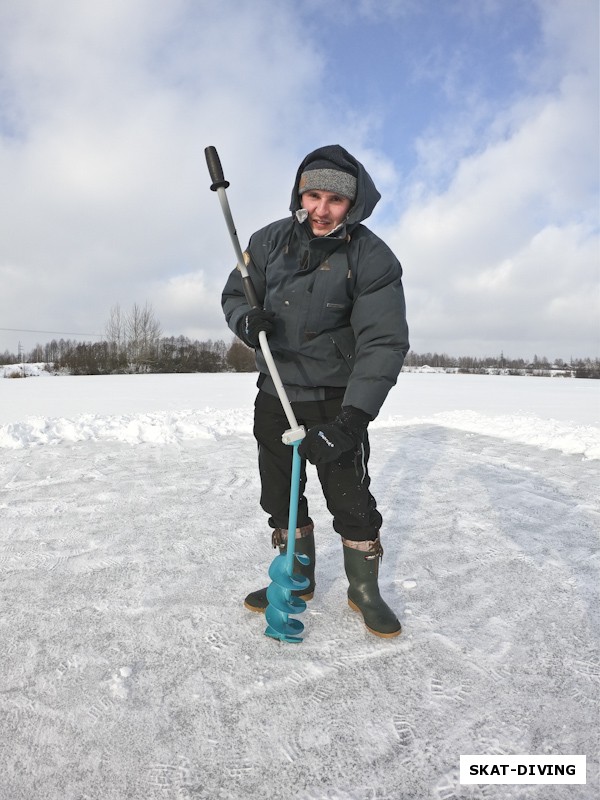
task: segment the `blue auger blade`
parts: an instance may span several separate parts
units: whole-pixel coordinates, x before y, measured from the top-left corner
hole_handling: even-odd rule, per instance
[[[288,527],[287,553],[274,558],[269,570],[269,576],[272,582],[267,591],[268,604],[265,613],[268,626],[265,631],[266,635],[281,641],[297,643],[303,641],[299,635],[304,629],[304,625],[298,620],[289,618],[289,613],[298,614],[306,609],[306,603],[298,597],[292,596],[292,592],[299,593],[310,586],[310,579],[293,572],[295,559],[305,567],[311,560],[303,554],[295,554],[295,541],[301,469],[301,459],[298,452],[298,448],[301,438],[290,440],[286,438],[287,434],[296,434],[300,431],[288,431],[282,438],[284,443],[293,445],[292,467]]]
[[[269,605],[273,606],[279,611],[286,614],[299,614],[306,610],[306,602],[300,598],[291,596],[288,598],[285,597],[285,590],[282,590],[277,584],[273,583],[267,588],[267,598]]]
[[[268,626],[265,631],[265,635],[271,638],[275,639],[289,643],[300,643],[304,640],[300,637],[292,636],[284,634],[280,634],[272,628]]]
[[[281,612],[274,608],[267,607],[265,614],[266,619],[268,624],[275,629],[277,633],[288,635],[298,635],[302,633],[304,629],[303,623],[298,620],[288,618],[288,615]]]
[[[264,633],[272,638],[279,639],[283,641],[293,641],[298,642],[302,640],[298,636],[304,631],[304,626],[299,620],[289,619],[287,614],[281,612],[272,606],[268,606],[265,613],[268,626]]]
[[[279,555],[273,561],[270,566],[268,574],[272,581],[283,589],[288,589],[291,591],[299,591],[307,588],[310,584],[309,578],[300,575],[296,573],[292,575],[288,574],[286,568],[286,555]]]

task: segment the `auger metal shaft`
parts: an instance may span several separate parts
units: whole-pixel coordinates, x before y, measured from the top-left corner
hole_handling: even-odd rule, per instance
[[[283,435],[282,441],[293,447],[287,546],[286,555],[275,558],[269,571],[272,583],[267,592],[269,604],[266,610],[267,627],[265,635],[287,642],[300,642],[299,634],[305,629],[299,620],[289,619],[289,614],[298,614],[305,610],[307,604],[302,600],[292,596],[292,592],[308,587],[309,581],[299,575],[294,576],[293,570],[295,557],[305,563],[306,556],[296,556],[295,549],[297,518],[301,469],[301,458],[297,449],[305,434],[304,426],[299,426],[288,398],[270,349],[266,333],[262,330],[259,334],[259,344],[290,427]],[[226,192],[230,182],[225,180],[220,160],[216,150],[212,145],[205,149],[206,161],[212,181],[211,190],[217,193],[237,259],[237,268],[241,273],[244,292],[248,303],[253,308],[261,308],[248,272],[234,223]]]

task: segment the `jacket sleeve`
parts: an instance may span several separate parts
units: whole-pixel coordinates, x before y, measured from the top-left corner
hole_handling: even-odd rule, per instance
[[[375,242],[369,242],[368,251],[359,256],[355,269],[357,274],[351,323],[356,342],[354,367],[345,394],[343,403],[363,410],[375,418],[378,414],[391,388],[395,385],[409,347],[408,330],[404,293],[401,279],[402,271],[400,264],[388,246],[378,238]]]
[[[241,319],[250,308],[245,296],[240,272],[236,266],[231,272],[222,293],[221,303],[226,320],[229,327],[235,335],[238,335],[238,326]],[[265,264],[257,264],[253,254],[256,250],[255,239],[260,234],[255,234],[251,239],[248,247],[244,254],[247,269],[255,290],[259,303],[263,306],[265,295]]]

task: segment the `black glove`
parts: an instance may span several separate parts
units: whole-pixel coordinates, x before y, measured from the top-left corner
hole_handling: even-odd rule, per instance
[[[243,315],[237,325],[237,332],[240,339],[249,346],[255,348],[259,345],[259,335],[260,331],[264,331],[268,335],[273,331],[274,325],[275,313],[258,308],[253,308]]]
[[[345,406],[338,417],[332,422],[310,428],[299,446],[298,453],[315,465],[326,463],[336,460],[345,452],[356,448],[362,443],[368,424],[373,418],[365,412],[352,406]]]

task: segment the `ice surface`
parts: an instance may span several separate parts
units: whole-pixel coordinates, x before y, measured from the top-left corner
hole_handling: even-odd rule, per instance
[[[317,531],[317,590],[302,620],[307,628],[301,645],[283,645],[264,636],[264,617],[244,610],[241,598],[264,583],[273,554],[264,515],[259,508],[251,414],[255,375],[137,376],[0,380],[0,799],[5,800],[158,800],[178,798],[209,800],[458,800],[597,798],[600,665],[598,649],[598,463],[598,382],[573,380],[404,374],[371,429],[373,489],[385,520],[381,591],[398,612],[405,630],[396,641],[373,638],[346,603],[341,549],[311,469],[308,495]],[[587,786],[459,786],[459,754],[587,754]]]

